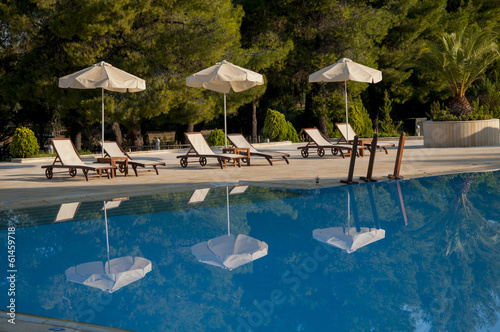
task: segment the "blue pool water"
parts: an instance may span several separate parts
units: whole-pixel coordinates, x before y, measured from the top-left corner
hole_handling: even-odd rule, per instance
[[[137,197],[107,203],[105,220],[102,201],[62,206],[58,205],[0,212],[0,247],[4,252],[0,298],[3,311],[15,297],[16,311],[137,331],[451,331],[494,331],[500,312],[500,189],[500,172],[447,176],[311,190],[291,190],[255,187],[223,187],[197,192],[192,191]],[[132,277],[123,285],[116,285],[112,292],[69,280],[65,270],[85,263],[108,260],[108,252],[110,260],[125,257],[150,262],[150,269],[139,269],[144,275]],[[225,260],[207,255],[208,246],[222,240],[223,250],[228,232],[227,204],[229,200],[229,226],[240,252],[248,254]],[[10,281],[6,272],[9,228],[15,231],[15,296],[8,296]],[[318,240],[318,233],[331,237],[329,244]],[[195,255],[192,248],[199,243],[204,251]]]

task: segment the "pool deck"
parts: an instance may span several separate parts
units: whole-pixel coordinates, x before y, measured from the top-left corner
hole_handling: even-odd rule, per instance
[[[215,160],[208,160],[207,166],[201,167],[195,158],[189,160],[188,168],[181,168],[177,156],[182,154],[179,150],[154,151],[132,154],[132,158],[162,161],[167,165],[159,167],[159,176],[152,172],[139,173],[137,178],[131,169],[128,178],[119,173],[112,179],[92,177],[87,182],[80,170],[74,178],[70,177],[67,172],[56,174],[51,180],[47,179],[41,166],[51,164],[53,159],[38,160],[27,163],[0,162],[0,211],[25,206],[33,206],[51,203],[82,201],[120,197],[127,197],[173,191],[180,191],[212,186],[231,184],[244,184],[262,186],[294,188],[312,188],[345,185],[339,181],[348,177],[350,158],[343,159],[340,155],[332,155],[328,150],[323,158],[311,150],[308,158],[303,158],[297,148],[305,144],[281,142],[255,145],[259,149],[282,151],[290,154],[290,165],[280,161],[271,166],[264,158],[252,157],[250,166],[220,168]],[[500,146],[447,148],[424,148],[422,138],[408,137],[405,144],[400,174],[406,179],[436,175],[476,171],[500,170]],[[394,139],[385,142],[395,143],[396,147],[388,148],[388,154],[377,152],[373,172],[373,178],[379,181],[386,181],[388,175],[394,171],[398,140]],[[358,177],[366,175],[369,159],[369,154],[356,158],[354,173],[354,180],[360,181]],[[95,162],[95,155],[83,160],[87,162]]]
[[[333,157],[328,150],[324,157],[319,157],[313,151],[307,159],[302,157],[297,147],[305,144],[275,143],[256,145],[258,149],[281,151],[291,154],[289,166],[282,161],[271,167],[264,158],[252,158],[252,166],[219,168],[215,161],[209,160],[207,166],[202,167],[192,158],[187,168],[182,168],[177,157],[182,152],[176,151],[156,151],[131,154],[136,158],[162,161],[166,162],[166,167],[159,167],[159,176],[153,172],[141,173],[136,177],[133,173],[126,177],[121,174],[112,179],[93,177],[86,181],[81,172],[72,178],[67,173],[57,174],[50,180],[46,179],[42,165],[51,164],[51,159],[41,160],[31,160],[27,163],[0,162],[0,210],[67,202],[81,201],[150,194],[173,191],[192,190],[209,186],[219,186],[229,184],[245,184],[263,186],[293,188],[313,188],[345,185],[339,181],[347,178],[350,158],[343,159],[338,155]],[[478,171],[491,171],[500,169],[500,146],[487,147],[449,148],[432,149],[423,147],[423,139],[407,138],[404,151],[400,173],[406,179],[436,175]],[[68,331],[119,331],[114,329],[27,315],[19,315],[15,325],[8,324],[5,312],[0,315],[0,330],[29,332],[61,327]],[[377,152],[373,172],[373,178],[379,181],[388,181],[387,175],[393,173],[397,151],[397,147],[391,147],[388,154]],[[366,175],[369,157],[357,158],[354,173],[354,181]],[[84,159],[88,162],[95,162],[95,156]],[[384,142],[398,143],[397,139]]]

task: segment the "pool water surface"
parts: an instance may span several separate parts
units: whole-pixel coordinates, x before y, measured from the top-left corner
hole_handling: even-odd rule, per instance
[[[0,242],[4,251],[4,266],[8,266],[7,255],[9,230],[15,230],[16,312],[89,323],[136,331],[478,331],[493,330],[500,314],[500,172],[463,174],[309,190],[297,190],[257,187],[231,186],[138,197],[118,197],[110,201],[78,202],[0,212]],[[5,267],[0,298],[4,311],[10,302],[8,274]]]

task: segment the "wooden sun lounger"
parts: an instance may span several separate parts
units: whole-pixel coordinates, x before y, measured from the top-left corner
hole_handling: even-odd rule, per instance
[[[71,140],[67,138],[60,138],[58,139],[51,139],[53,147],[57,154],[57,155],[52,165],[45,165],[40,167],[46,169],[45,172],[47,179],[51,179],[53,176],[55,168],[65,169],[69,169],[69,175],[73,177],[77,174],[77,170],[80,169],[88,182],[88,171],[97,171],[100,178],[102,171],[106,172],[108,178],[110,178],[113,170],[116,169],[116,166],[109,165],[87,164],[83,162]]]
[[[350,152],[352,154],[353,146],[349,144],[332,144],[318,129],[314,128],[303,128],[303,131],[309,136],[309,141],[307,145],[296,148],[300,149],[302,157],[307,158],[309,155],[309,149],[316,149],[317,154],[322,158],[325,154],[325,150],[330,148],[333,155],[340,153],[343,158],[348,154],[343,152],[346,150],[350,156]],[[358,146],[356,153],[359,155],[359,151],[362,151],[366,148],[363,146]]]
[[[260,150],[260,151],[256,149],[244,138],[242,134],[230,134],[226,136],[232,144],[237,148],[245,148],[249,150],[250,156],[255,156],[264,157],[269,162],[272,167],[274,161],[285,161],[288,165],[289,163],[287,158],[291,156],[286,153],[271,151],[266,151]],[[247,164],[250,165],[250,160],[248,160]]]
[[[188,133],[184,133],[191,146],[187,153],[184,155],[177,156],[177,158],[180,158],[180,164],[183,168],[187,167],[188,163],[188,158],[197,158],[201,166],[205,166],[207,163],[207,158],[216,158],[221,168],[221,169],[229,164],[233,164],[235,166],[241,167],[241,161],[247,157],[242,155],[236,154],[218,154],[214,153],[203,136],[200,132],[192,132]]]
[[[346,123],[336,123],[335,125],[337,129],[338,129],[342,136],[338,141],[338,143],[343,143],[352,144],[355,136],[357,135],[350,124]],[[377,151],[385,151],[386,154],[388,154],[387,147],[393,147],[396,145],[392,143],[382,143],[384,144],[377,143]],[[365,146],[371,149],[371,143],[373,139],[371,138],[358,138],[359,145]]]
[[[133,169],[136,176],[138,176],[138,167],[145,168],[149,166],[153,168],[157,175],[159,174],[157,166],[166,166],[166,163],[164,162],[145,160],[138,160],[134,159],[123,150],[116,142],[112,141],[105,141],[103,147],[106,155],[110,158],[114,158],[117,165],[118,165],[120,172],[125,173],[125,175],[128,175],[128,165],[132,166]],[[153,170],[147,169],[143,171],[148,172]],[[103,161],[105,161],[105,157]],[[102,144],[101,142],[98,143]]]

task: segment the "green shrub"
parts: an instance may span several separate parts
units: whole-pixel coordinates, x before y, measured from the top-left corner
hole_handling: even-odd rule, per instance
[[[351,111],[350,112],[349,122],[356,133],[357,133],[358,137],[373,137],[373,125],[368,113],[362,102],[360,98],[356,98],[350,106]]]
[[[286,122],[287,126],[287,130],[283,138],[283,140],[291,141],[293,143],[301,142],[300,141],[298,134],[296,130],[291,122],[288,121]]]
[[[223,131],[218,129],[214,129],[210,134],[207,139],[207,143],[211,146],[223,146],[225,145],[224,140],[225,136]]]
[[[268,138],[272,141],[279,141],[284,140],[287,135],[288,130],[289,132],[289,127],[285,118],[284,114],[274,110],[268,109],[264,123],[263,132],[264,137]]]
[[[39,146],[37,140],[33,131],[28,128],[24,127],[20,127],[16,129],[12,139],[12,142],[10,147],[12,156],[16,158],[23,158],[39,153]]]
[[[392,101],[389,97],[387,90],[384,93],[384,105],[379,108],[381,116],[381,119],[379,123],[380,129],[381,129],[380,136],[391,137],[395,137],[399,136],[399,129],[403,123],[401,120],[398,124],[394,124],[394,123],[390,115],[392,108]]]
[[[79,155],[89,155],[93,154],[93,152],[87,149],[84,148],[80,150],[78,152]]]
[[[472,102],[471,105],[475,111],[471,114],[458,116],[453,114],[449,113],[448,109],[441,106],[439,102],[436,101],[431,104],[430,113],[427,114],[430,119],[434,121],[460,121],[483,120],[492,119],[493,115],[490,109],[490,105],[485,105],[479,106],[479,101]]]

